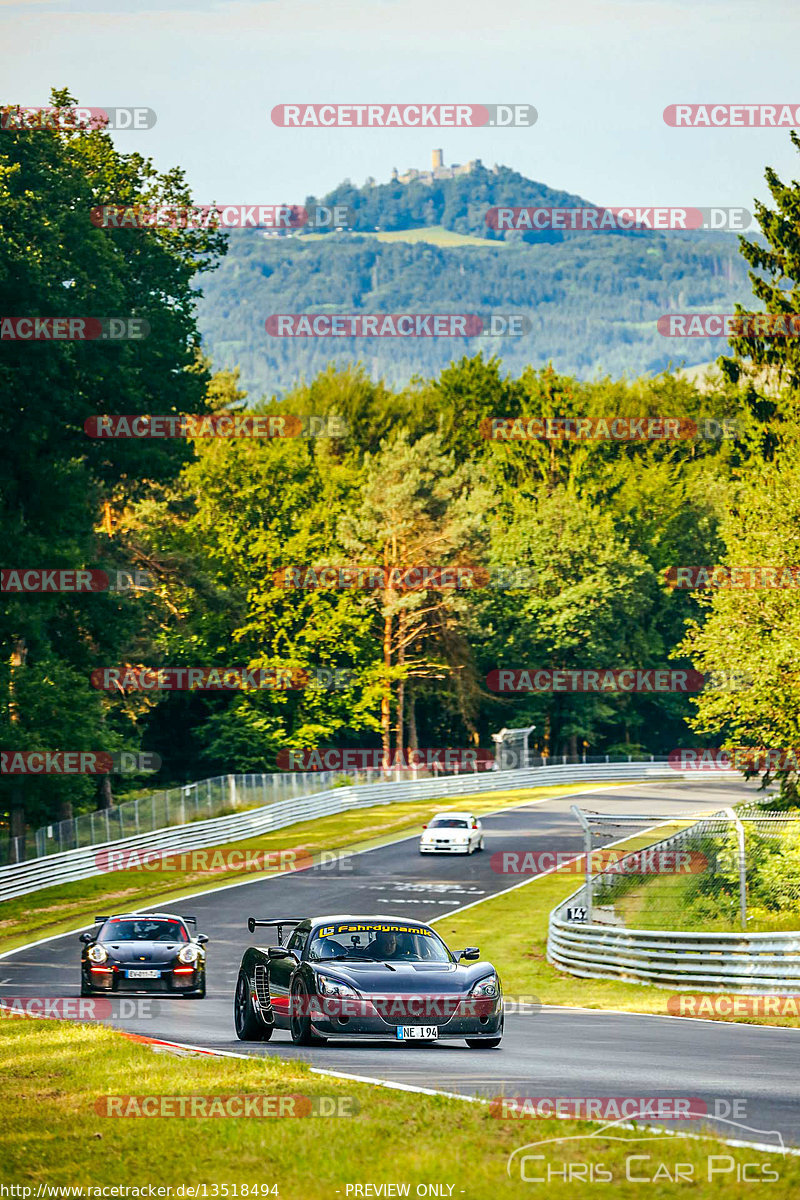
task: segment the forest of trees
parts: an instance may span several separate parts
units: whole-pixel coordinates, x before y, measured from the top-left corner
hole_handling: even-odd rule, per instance
[[[647,379],[580,381],[557,365],[526,365],[512,374],[486,353],[471,353],[401,388],[373,378],[356,363],[337,369],[308,358],[306,376],[278,400],[247,397],[236,374],[203,356],[197,326],[197,272],[205,288],[227,245],[221,235],[183,230],[98,229],[89,218],[95,204],[189,201],[181,171],[160,174],[140,155],[121,155],[103,131],[6,132],[0,150],[0,313],[146,317],[152,333],[143,343],[3,343],[0,358],[0,517],[5,567],[140,567],[155,585],[139,592],[0,596],[0,742],[16,750],[150,750],[163,759],[157,787],[228,771],[273,770],[281,749],[314,746],[488,746],[492,730],[536,724],[535,745],[549,753],[665,752],[683,744],[794,745],[800,716],[800,606],[794,591],[697,593],[670,588],[664,572],[675,564],[797,564],[800,539],[797,346],[739,338],[720,382],[703,390],[669,372]],[[750,672],[755,686],[743,691],[677,695],[496,695],[486,683],[496,667],[669,667]],[[83,423],[94,414],[234,413],[247,411],[337,417],[336,437],[99,440],[86,437]],[[497,416],[737,418],[739,438],[662,441],[493,441],[482,436],[481,421]],[[347,687],[181,693],[95,690],[90,673],[102,667],[343,668],[352,672]],[[357,565],[405,568],[422,563],[523,571],[515,589],[287,589],[279,573],[288,566]],[[744,245],[758,299],[770,311],[798,311],[800,189],[768,176],[775,207],[757,214],[768,245]],[[0,819],[7,832],[110,802],[142,777],[0,777]],[[218,317],[235,326],[249,294],[233,275]],[[408,294],[393,297],[389,312],[422,305],[421,271],[408,269]],[[326,281],[325,295],[338,306],[360,302]],[[514,301],[535,306],[521,269]],[[655,266],[652,287],[672,287]],[[290,265],[296,247],[276,247]]]
[[[746,271],[733,236],[725,233],[585,233],[558,244],[496,244],[448,247],[424,243],[385,243],[355,233],[330,234],[320,239],[267,237],[255,229],[231,232],[228,254],[218,270],[203,282],[205,295],[199,306],[199,325],[206,348],[219,368],[241,368],[242,383],[253,396],[287,393],[299,379],[308,382],[332,360],[344,365],[362,357],[370,373],[401,389],[415,376],[437,375],[452,359],[481,352],[499,357],[505,370],[518,374],[530,365],[544,367],[551,359],[565,372],[583,379],[656,374],[671,365],[707,363],[718,355],[725,342],[712,338],[672,339],[658,333],[657,318],[670,311],[732,311],[749,293]],[[525,313],[531,320],[531,331],[520,337],[433,338],[282,338],[265,334],[265,321],[272,313],[371,312]]]

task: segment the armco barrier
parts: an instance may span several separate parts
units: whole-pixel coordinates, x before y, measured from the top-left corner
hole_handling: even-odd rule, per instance
[[[630,982],[648,983],[674,990],[737,991],[772,993],[800,993],[800,933],[694,933],[640,930],[598,925],[578,926],[557,918],[554,912],[550,919],[547,960],[560,969],[583,978],[621,979]]]
[[[585,924],[565,920],[566,909],[586,903],[585,884],[550,912],[546,960],[559,969],[582,978],[613,979],[643,983],[674,990],[731,991],[771,994],[800,993],[800,932],[758,933],[712,933],[634,929],[599,923]],[[698,826],[693,826],[656,845],[667,848],[687,839]]]
[[[680,777],[664,763],[625,763],[572,764],[453,776],[442,778],[341,787],[307,796],[278,801],[263,807],[212,819],[200,821],[50,855],[46,857],[0,868],[0,901],[59,884],[92,877],[99,873],[96,863],[98,853],[108,847],[171,851],[193,850],[246,839],[300,822],[360,807],[368,807],[395,802],[454,797],[482,792],[514,790],[551,784],[612,780],[629,781],[667,779],[674,781]]]

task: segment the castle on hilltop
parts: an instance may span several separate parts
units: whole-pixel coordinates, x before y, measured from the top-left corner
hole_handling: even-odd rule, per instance
[[[436,180],[453,178],[469,174],[482,166],[481,159],[472,160],[465,165],[453,164],[448,167],[443,164],[443,151],[435,148],[432,152],[432,169],[428,171],[421,171],[414,168],[408,168],[402,175],[398,173],[397,168],[393,168],[391,180],[403,184],[408,184],[412,182],[419,182],[430,185]]]

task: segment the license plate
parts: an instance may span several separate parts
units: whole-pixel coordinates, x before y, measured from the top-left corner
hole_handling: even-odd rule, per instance
[[[434,1026],[402,1026],[397,1028],[397,1040],[434,1040],[438,1038],[438,1027]]]
[[[160,978],[161,972],[157,970],[133,969],[126,971],[126,977],[129,979],[151,979]]]

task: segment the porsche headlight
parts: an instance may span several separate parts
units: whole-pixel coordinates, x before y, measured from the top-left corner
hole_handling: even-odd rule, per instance
[[[317,978],[317,984],[320,994],[325,996],[355,998],[359,998],[359,994],[351,987],[339,981],[318,973]]]
[[[196,962],[199,956],[199,952],[196,946],[192,944],[189,944],[182,947],[178,954],[178,957],[181,962],[185,964],[191,964]]]
[[[108,954],[103,945],[95,943],[88,950],[87,955],[90,960],[95,963],[104,963],[108,958]]]
[[[478,981],[473,987],[470,992],[470,996],[482,998],[493,998],[499,996],[499,983],[496,975],[492,974]]]

